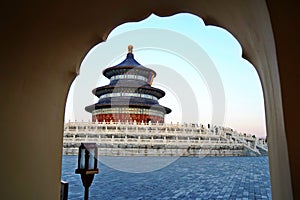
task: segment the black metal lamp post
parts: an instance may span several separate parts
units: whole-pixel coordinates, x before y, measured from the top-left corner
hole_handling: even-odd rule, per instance
[[[80,148],[79,146],[78,161],[78,167],[75,171],[76,174],[80,174],[83,185],[85,188],[84,200],[88,200],[89,191],[89,187],[91,186],[95,174],[98,174],[97,162],[98,152],[98,148],[96,144],[97,143],[81,143]]]

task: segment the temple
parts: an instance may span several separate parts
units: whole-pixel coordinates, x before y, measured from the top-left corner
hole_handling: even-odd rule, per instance
[[[152,82],[157,73],[151,69],[145,67],[135,60],[132,51],[134,46],[130,45],[128,47],[128,53],[126,59],[116,66],[110,67],[103,71],[103,75],[109,79],[110,81],[109,85],[96,88],[91,92],[100,99],[97,103],[86,107],[85,110],[92,113],[92,121],[121,122],[135,122],[140,123],[144,122],[146,123],[153,122],[164,123],[164,116],[172,111],[170,109],[159,104],[158,99],[162,98],[165,94],[165,92],[157,88],[152,87]]]

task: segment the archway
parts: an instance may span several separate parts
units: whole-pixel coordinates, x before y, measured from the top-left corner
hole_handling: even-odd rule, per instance
[[[84,62],[86,66],[87,64],[85,63],[90,63],[86,60],[102,60],[100,59],[106,60],[106,52],[96,53],[93,52],[97,51],[95,46],[87,56],[90,59],[86,58]],[[100,72],[104,70],[105,68],[105,66],[109,66],[111,65],[102,64],[98,64],[100,63],[96,62],[93,64],[100,68],[103,67],[103,69],[99,70],[94,70],[94,67],[96,66],[89,66],[91,67],[90,71],[95,71],[91,73],[96,75],[93,76],[101,77],[101,76]],[[122,45],[119,45],[118,48],[119,48],[126,51],[126,45],[128,41],[133,40],[132,42],[136,42],[138,35],[134,35],[133,31],[132,33],[131,31],[129,35],[133,38],[130,38],[125,40],[125,44],[124,46],[124,42],[120,42],[120,40],[116,40],[120,43],[122,43]],[[184,40],[175,40],[177,41],[181,41],[176,44],[178,47],[179,45],[179,49],[183,49],[183,53],[184,52],[187,51],[195,52],[195,51],[189,43],[185,44],[188,46],[188,49],[184,49],[185,48],[181,46],[184,44],[182,44]],[[115,52],[111,49],[115,48],[112,44],[113,42],[108,40],[107,42],[106,40],[105,48],[103,47],[102,48],[104,48],[104,51],[111,51]],[[89,95],[92,88],[88,89],[86,89],[85,93],[80,93],[80,96],[77,96],[77,97]],[[84,104],[80,106],[80,109],[84,112],[83,106],[84,107],[92,102],[92,100],[91,100],[89,101],[88,101]],[[81,72],[79,76],[84,76],[84,70],[88,70],[85,66],[84,66],[81,67]],[[139,62],[141,62],[145,65],[144,60],[135,54],[135,58],[137,58]],[[232,72],[227,72],[231,74],[231,79],[234,79],[234,73]],[[251,77],[242,79],[242,81],[244,80],[251,81]],[[92,75],[88,76],[89,81],[92,82]],[[81,116],[77,116],[76,120],[81,121],[81,118],[77,118]],[[158,57],[156,56],[154,56],[155,61],[157,62]],[[238,56],[240,59],[241,54],[239,50]],[[164,42],[168,40],[166,39],[164,40],[159,40],[161,43],[162,41]],[[180,66],[183,68],[186,70],[187,70],[186,66]],[[238,94],[241,96],[245,96],[248,94]],[[99,48],[100,48],[105,45],[102,45],[98,44]],[[148,27],[147,31],[148,33],[150,32],[152,33]],[[143,31],[143,37],[146,37],[146,35]],[[248,66],[238,66],[242,68],[243,67],[250,67]],[[174,64],[170,67],[175,68],[175,65]],[[199,84],[193,83],[197,85],[197,86],[199,90],[199,86],[198,85]],[[89,117],[85,120],[90,119],[90,115],[87,116]],[[78,85],[80,83],[77,81],[76,85]],[[91,56],[93,53],[96,55],[95,56]],[[88,81],[82,81],[81,82],[85,83]],[[167,37],[171,37],[170,33]],[[97,86],[101,86],[101,84],[97,84]],[[229,100],[227,101],[233,101],[233,99]],[[66,123],[68,120],[68,118],[66,118]],[[199,27],[193,27],[195,29]],[[138,45],[134,47],[139,47],[139,45]],[[121,62],[123,60],[121,60],[117,62]],[[253,106],[249,106],[254,108],[255,107]],[[162,76],[166,78],[168,77],[164,76]],[[237,82],[240,84],[243,84],[239,82]],[[198,23],[197,26],[200,26]],[[107,56],[108,57],[113,57],[111,56]],[[200,110],[203,111],[203,108]],[[188,23],[187,21],[184,23]],[[227,70],[229,70],[228,68],[227,66]],[[242,114],[240,117],[242,118]],[[232,128],[236,128],[238,127],[234,127]],[[180,16],[180,15],[181,14],[177,15]],[[171,18],[175,16],[170,17]],[[199,18],[198,18],[199,20],[201,19]],[[222,31],[220,30],[219,30],[220,32]],[[158,74],[162,75],[159,73],[158,73]],[[262,96],[261,99],[263,99]],[[112,166],[111,166],[112,168],[114,167]],[[165,18],[160,18],[163,19]],[[139,51],[134,51],[137,52]],[[239,70],[238,68],[237,71]],[[235,84],[237,83],[236,81]],[[248,93],[250,92],[249,90]],[[124,47],[125,45],[125,49]]]

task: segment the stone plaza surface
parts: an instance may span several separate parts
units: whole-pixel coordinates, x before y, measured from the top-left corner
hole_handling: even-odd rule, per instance
[[[95,177],[90,190],[90,200],[107,199],[242,199],[271,199],[270,175],[269,170],[268,157],[205,157],[201,158],[195,157],[181,157],[164,168],[150,172],[144,173],[132,173],[124,172],[108,167],[100,162],[98,167],[100,172]],[[62,176],[62,180],[69,182],[69,200],[82,199],[84,192],[80,175],[73,173],[77,167],[77,156],[63,156]]]

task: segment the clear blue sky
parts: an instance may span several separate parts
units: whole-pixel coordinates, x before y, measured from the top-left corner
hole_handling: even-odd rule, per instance
[[[66,108],[65,121],[71,120],[86,121],[91,119],[91,114],[84,111],[84,107],[98,101],[90,92],[93,88],[108,84],[108,80],[101,74],[104,68],[120,63],[125,58],[127,51],[127,45],[132,44],[134,48],[133,52],[136,60],[145,66],[154,69],[158,74],[152,85],[166,91],[166,96],[158,101],[163,105],[170,107],[174,111],[166,117],[166,122],[189,122],[205,124],[211,123],[215,115],[220,120],[216,121],[221,125],[230,127],[238,131],[256,135],[263,138],[266,134],[263,95],[260,80],[253,66],[246,60],[241,57],[242,51],[240,44],[229,32],[221,28],[213,26],[206,26],[201,18],[190,14],[178,14],[170,17],[159,17],[151,14],[147,19],[137,22],[126,23],[117,27],[110,33],[106,42],[101,43],[93,48],[83,60],[79,75],[74,82],[70,90]],[[214,95],[214,88],[223,88],[223,96]],[[225,110],[220,113],[215,111],[224,104]],[[220,77],[219,82],[209,81],[212,77]],[[207,74],[205,68],[209,71]]]

